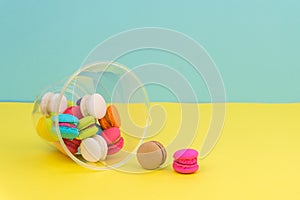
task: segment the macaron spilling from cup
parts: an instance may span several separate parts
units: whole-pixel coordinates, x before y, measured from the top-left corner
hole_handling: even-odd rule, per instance
[[[101,135],[105,140],[107,142],[108,148],[108,155],[110,155],[114,154],[118,152],[123,148],[124,144],[124,139],[122,136],[121,138],[120,129],[116,127],[111,127],[113,128],[105,129],[101,134]]]
[[[96,122],[94,117],[92,116],[88,116],[81,119],[80,119],[77,127],[79,131],[79,136],[76,138],[80,140],[96,135],[97,131],[99,130],[97,126],[96,127]]]
[[[121,121],[120,116],[117,109],[114,105],[111,105],[107,107],[107,111],[104,117],[100,119],[99,118],[99,122],[103,128],[103,129],[107,129],[113,127],[117,127],[118,129],[121,125]]]
[[[196,150],[192,149],[183,149],[176,151],[173,156],[174,159],[173,164],[173,168],[176,172],[184,174],[190,174],[196,172],[199,168],[197,161],[198,161],[198,153]]]
[[[77,125],[79,120],[75,116],[67,114],[60,114],[57,116],[58,118],[59,126],[59,130],[62,137],[63,138],[72,139],[76,138],[79,134],[79,132],[77,128]],[[55,121],[56,119],[56,116],[52,117],[52,120]],[[53,131],[55,131],[55,126],[52,127]]]
[[[84,117],[88,116],[92,116],[96,118],[96,119],[100,119],[104,117],[106,113],[106,103],[103,97],[99,94],[93,94],[91,95],[86,95],[81,99],[80,104],[80,108],[81,112]]]
[[[80,145],[80,152],[83,158],[88,161],[91,162],[97,162],[101,160],[105,160],[107,155],[108,148],[105,140],[100,136],[99,135],[95,135],[95,136],[83,139]]]
[[[51,92],[48,92],[43,96],[41,101],[40,104],[40,112],[45,115],[48,116],[53,112],[56,112],[57,110],[56,109],[58,108],[58,113],[62,113],[68,106],[68,102],[66,97],[64,96],[60,96],[60,94],[55,94]],[[61,103],[60,104],[60,105],[57,104]]]
[[[121,119],[116,107],[112,105],[107,106],[103,97],[98,93],[85,95],[75,103],[70,101],[68,102],[65,96],[48,92],[42,98],[40,105],[40,111],[43,115],[39,121],[36,128],[40,136],[51,142],[55,142],[54,146],[59,147],[59,150],[64,151],[58,140],[57,133],[57,126],[65,145],[70,152],[77,155],[81,154],[84,159],[89,162],[97,162],[106,159],[108,155],[116,154],[124,147],[124,139],[121,135],[120,127],[121,125]],[[104,123],[100,123],[101,120]]]
[[[161,165],[165,163],[167,156],[167,155],[166,151],[164,147],[160,142],[156,141],[151,141],[143,144],[138,148],[137,153],[137,159],[140,164],[144,169],[151,170],[159,168]]]

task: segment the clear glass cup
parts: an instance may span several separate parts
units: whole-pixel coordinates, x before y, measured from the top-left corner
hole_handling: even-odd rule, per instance
[[[40,104],[45,93],[50,92],[59,94],[58,103],[56,106],[55,111],[51,116],[54,121],[52,127],[56,130],[57,140],[48,142],[70,157],[75,162],[84,167],[95,170],[117,169],[129,163],[128,167],[122,169],[128,171],[136,171],[130,167],[132,162],[136,162],[135,153],[137,149],[147,135],[149,120],[149,100],[145,88],[137,76],[124,66],[113,62],[98,62],[84,67],[80,69],[72,75],[66,80],[49,87],[40,94],[36,99],[34,103],[34,107],[32,113],[35,128],[42,117],[46,117],[41,113]],[[79,154],[72,154],[65,144],[61,136],[59,129],[58,117],[60,105],[63,98],[66,97],[69,105],[74,104],[85,95],[94,93],[101,94],[105,100],[107,105],[114,105],[118,110],[122,123],[120,128],[122,137],[124,138],[124,146],[118,154],[107,156],[107,160],[96,162],[88,162]]]

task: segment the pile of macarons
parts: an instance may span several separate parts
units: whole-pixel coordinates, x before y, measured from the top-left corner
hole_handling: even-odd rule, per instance
[[[117,153],[124,147],[124,139],[121,135],[120,127],[121,125],[121,118],[115,105],[107,105],[103,97],[99,94],[86,95],[74,102],[68,101],[65,96],[49,92],[42,96],[40,104],[40,112],[42,115],[37,124],[36,129],[39,135],[46,140],[53,143],[57,148],[64,152],[64,151],[60,144],[57,133],[59,132],[66,146],[71,153],[75,155],[81,155],[87,162],[97,162],[106,159],[107,155],[112,155]]]

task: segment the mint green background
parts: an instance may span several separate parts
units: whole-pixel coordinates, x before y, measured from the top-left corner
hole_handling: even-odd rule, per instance
[[[141,27],[163,27],[180,31],[191,37],[204,46],[215,62],[223,78],[226,90],[227,100],[233,102],[297,102],[300,98],[300,81],[299,77],[300,67],[299,55],[300,49],[300,1],[293,0],[279,1],[263,1],[259,0],[245,1],[186,1],[186,3],[173,3],[176,1],[140,1],[62,1],[58,0],[44,1],[38,1],[30,0],[26,1],[0,0],[0,53],[1,57],[0,90],[0,101],[32,101],[39,92],[47,86],[72,74],[80,65],[88,54],[96,45],[110,36],[129,29]],[[124,60],[124,64],[141,63],[136,60],[147,62],[164,60],[163,55],[155,56],[148,53],[145,59],[142,55],[138,58],[130,57]],[[209,100],[209,96],[204,87],[203,81],[190,77],[191,83],[199,93],[199,99],[205,101]],[[163,96],[164,90],[159,89],[155,90],[150,88],[150,98],[155,101],[172,101],[173,99],[167,95]],[[168,57],[170,66],[176,65],[177,59]]]

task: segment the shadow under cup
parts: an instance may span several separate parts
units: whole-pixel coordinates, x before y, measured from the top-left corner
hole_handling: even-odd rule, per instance
[[[48,92],[59,93],[59,102],[56,107],[56,112],[53,113],[54,127],[56,130],[58,141],[50,142],[53,145],[69,156],[73,160],[80,165],[90,169],[96,170],[119,169],[123,171],[135,173],[144,171],[138,164],[135,157],[136,151],[139,146],[147,136],[147,132],[149,123],[149,100],[145,88],[137,76],[124,66],[116,63],[108,62],[99,62],[82,68],[72,75],[68,80],[48,88],[42,94],[36,98],[32,114],[35,128],[39,120],[43,115],[40,110],[40,106],[43,95]],[[120,128],[122,137],[124,138],[124,147],[117,153],[113,155],[108,155],[105,161],[101,161],[93,163],[87,161],[79,154],[73,155],[66,146],[61,136],[59,129],[58,117],[60,104],[64,95],[69,103],[75,104],[83,95],[97,93],[102,95],[106,102],[107,106],[114,105],[118,110],[122,123]]]

